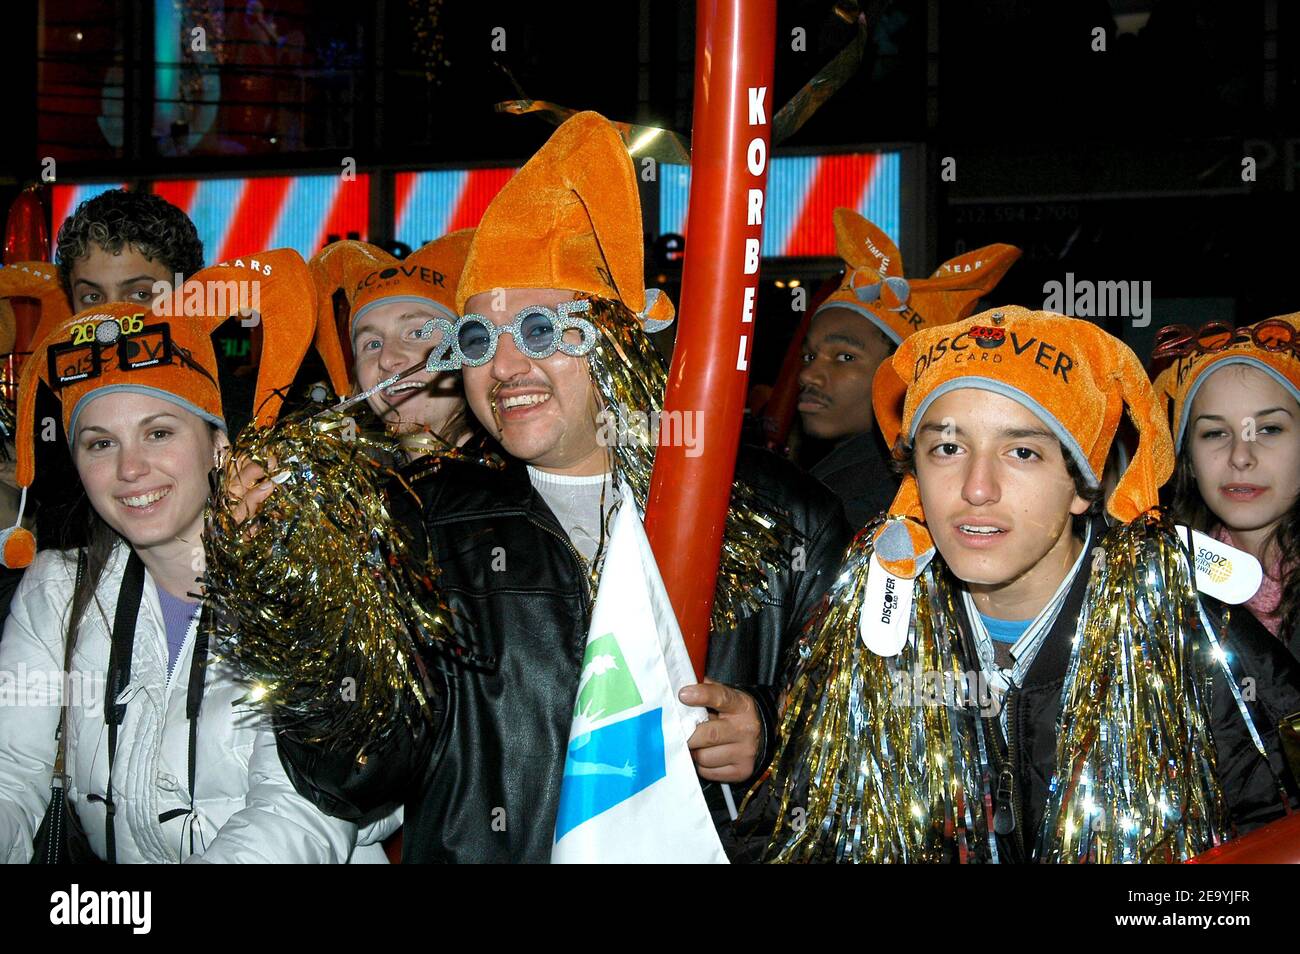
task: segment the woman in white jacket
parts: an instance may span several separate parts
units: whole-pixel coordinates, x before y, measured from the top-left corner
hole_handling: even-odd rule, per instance
[[[382,820],[359,836],[357,826],[324,815],[296,793],[281,768],[273,734],[262,716],[241,701],[248,692],[208,650],[201,599],[202,541],[210,472],[228,446],[209,335],[218,318],[177,317],[160,324],[138,306],[110,305],[53,324],[24,370],[19,413],[19,484],[27,487],[33,475],[33,393],[39,376],[59,393],[72,456],[90,505],[89,545],[80,551],[44,550],[35,557],[15,595],[0,645],[0,860],[30,862],[34,837],[49,804],[62,701],[66,703],[66,780],[68,799],[96,857],[117,862],[313,862],[384,861],[378,839],[397,827],[397,816]],[[311,335],[314,303],[304,265],[296,253],[282,251],[260,256],[253,266],[276,279],[274,291],[261,290],[267,329],[259,388],[264,412],[270,387],[287,385]],[[239,262],[201,272],[195,281],[251,277]],[[73,652],[64,691],[62,673],[69,638]],[[80,355],[75,344],[93,338],[89,350]],[[164,351],[171,361],[148,363]]]

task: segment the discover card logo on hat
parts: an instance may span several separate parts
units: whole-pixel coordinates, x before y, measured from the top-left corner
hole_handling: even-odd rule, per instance
[[[402,260],[371,244],[353,240],[334,242],[312,257],[309,267],[319,295],[318,325],[332,325],[334,318],[332,297],[336,290],[343,290],[349,304],[348,339],[352,337],[360,318],[373,308],[383,303],[402,302],[426,307],[454,323],[457,317],[455,306],[456,287],[474,233],[474,229],[462,229],[425,244]]]
[[[1088,321],[1010,306],[987,311],[955,324],[921,331],[906,340],[894,355],[880,366],[873,383],[873,403],[879,425],[889,445],[912,440],[926,410],[939,396],[958,389],[985,390],[1015,400],[1037,416],[1059,440],[1091,486],[1100,486],[1105,460],[1126,407],[1139,435],[1138,449],[1106,505],[1112,516],[1127,523],[1157,504],[1159,487],[1173,474],[1174,450],[1162,411],[1141,362],[1125,344]],[[914,577],[917,558],[932,548],[914,475],[905,477],[889,513],[906,519],[910,530],[905,541],[894,520],[883,525],[877,552],[883,566],[896,576]]]

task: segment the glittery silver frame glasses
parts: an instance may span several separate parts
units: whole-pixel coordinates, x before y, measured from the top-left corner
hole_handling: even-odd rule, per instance
[[[597,342],[597,330],[589,320],[574,314],[589,311],[591,302],[584,300],[560,302],[555,309],[541,305],[530,305],[521,310],[510,324],[498,326],[483,316],[472,313],[464,316],[455,324],[454,353],[464,366],[479,367],[494,359],[500,337],[509,333],[520,352],[533,360],[546,359],[557,351],[576,357],[588,354]],[[565,340],[565,333],[573,328],[581,332],[581,341],[571,343]]]
[[[335,405],[334,410],[341,411],[391,386],[398,381],[420,370],[429,373],[460,370],[464,366],[478,367],[490,362],[495,355],[498,338],[507,334],[512,336],[519,351],[533,360],[547,359],[557,351],[576,357],[588,354],[596,345],[598,334],[593,322],[574,314],[589,311],[591,303],[587,300],[563,301],[554,309],[541,305],[530,305],[521,310],[509,325],[498,326],[482,315],[467,314],[454,323],[444,318],[428,319],[416,336],[429,341],[436,332],[441,332],[441,340],[430,351],[425,361],[388,377],[370,388]],[[471,358],[463,352],[463,339],[466,331],[478,332],[486,341],[475,342],[471,350],[477,355]],[[564,340],[564,334],[571,329],[580,330],[582,340],[573,344]],[[530,334],[540,332],[544,326],[551,334],[544,340],[538,337],[529,343]]]

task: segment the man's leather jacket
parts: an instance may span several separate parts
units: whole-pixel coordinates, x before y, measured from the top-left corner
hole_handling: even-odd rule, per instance
[[[548,862],[571,720],[593,602],[579,557],[517,460],[498,471],[456,460],[433,470],[416,463],[405,475],[419,498],[419,508],[404,491],[391,494],[394,516],[412,528],[424,527],[441,573],[439,584],[455,616],[458,635],[480,657],[493,657],[494,665],[445,664],[437,723],[369,754],[362,767],[348,755],[295,744],[280,735],[281,760],[298,790],[328,813],[347,819],[364,819],[392,805],[404,803],[403,859],[415,862]],[[825,487],[774,455],[743,449],[736,472],[771,508],[783,510],[803,539],[790,541],[792,568],[770,570],[767,604],[732,631],[712,635],[706,672],[714,680],[744,689],[756,699],[766,738],[757,768],[762,769],[774,748],[776,699],[787,649],[834,577],[850,534],[837,499]],[[719,786],[702,782],[725,845],[731,846]],[[736,785],[737,801],[746,786]]]

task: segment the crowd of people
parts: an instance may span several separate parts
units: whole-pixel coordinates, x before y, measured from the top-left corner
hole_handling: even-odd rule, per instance
[[[613,513],[625,506],[644,514],[655,446],[641,438],[610,446],[599,421],[630,394],[660,410],[668,367],[651,340],[675,318],[667,295],[645,285],[641,213],[632,161],[617,129],[594,112],[571,116],[494,198],[477,228],[442,236],[400,261],[363,241],[334,242],[308,262],[284,249],[206,267],[193,224],[159,197],[116,190],[85,202],[60,229],[55,265],[10,262],[0,272],[0,297],[37,299],[42,317],[22,373],[14,433],[18,516],[3,536],[5,625],[0,649],[0,856],[8,861],[215,862],[541,862],[550,860],[574,706]],[[996,284],[1019,254],[1007,245],[974,250],[910,280],[890,238],[849,209],[834,216],[845,280],[813,313],[804,343],[798,410],[804,432],[834,446],[810,471],[772,450],[742,446],[723,548],[749,557],[719,577],[705,677],[679,697],[709,714],[687,742],[723,847],[734,861],[1168,861],[1188,858],[1290,813],[1300,793],[1282,738],[1300,715],[1300,314],[1164,333],[1155,380],[1127,345],[1091,322],[996,302]],[[214,514],[274,536],[278,472],[237,454],[246,421],[269,427],[286,406],[307,407],[304,382],[336,399],[355,396],[390,440],[386,510],[435,569],[459,652],[427,652],[429,698],[419,718],[360,752],[270,717],[211,634],[225,607],[204,596],[203,556]],[[211,342],[233,313],[205,307],[158,315],[157,285],[258,281],[257,364],[236,370]],[[1259,563],[1262,583],[1230,605],[1214,594],[1234,566]],[[747,516],[783,532],[787,546],[744,549]],[[899,692],[937,673],[978,691]],[[54,477],[67,456],[76,479]],[[240,610],[271,597],[248,591]]]

